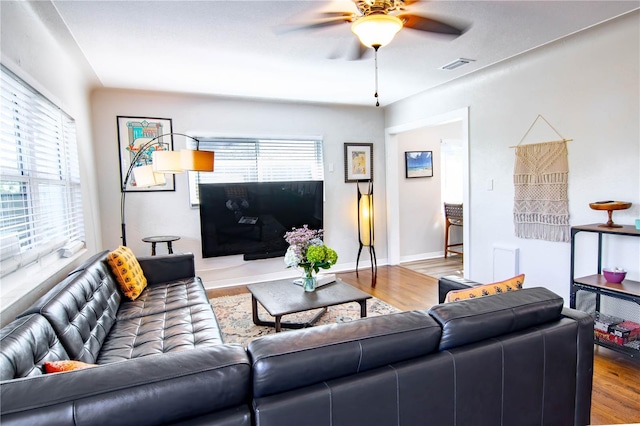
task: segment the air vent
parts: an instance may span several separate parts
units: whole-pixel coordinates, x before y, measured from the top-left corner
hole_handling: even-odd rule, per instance
[[[462,66],[468,64],[472,62],[475,62],[475,60],[471,59],[460,58],[456,60],[441,67],[440,69],[445,70],[453,70]]]

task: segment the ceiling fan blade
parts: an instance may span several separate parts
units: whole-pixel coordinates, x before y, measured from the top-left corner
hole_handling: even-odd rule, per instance
[[[464,33],[467,28],[459,25],[456,26],[437,20],[417,15],[409,14],[401,14],[397,16],[404,22],[404,27],[433,33],[458,36]]]
[[[347,19],[353,19],[356,13],[352,12],[348,12],[344,11],[345,12],[324,12],[318,13],[318,16],[325,17],[325,18],[340,17]]]
[[[280,27],[277,33],[285,33],[294,31],[305,30],[310,30],[322,28],[330,26],[342,24],[349,21],[347,18],[341,17],[335,17],[333,18],[320,20],[318,21],[306,24],[290,25],[285,26],[287,27]]]

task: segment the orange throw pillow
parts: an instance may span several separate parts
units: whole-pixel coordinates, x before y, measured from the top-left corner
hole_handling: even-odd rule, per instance
[[[525,276],[523,273],[519,275],[503,281],[477,286],[467,289],[455,290],[448,292],[445,299],[445,303],[497,294],[522,289]]]
[[[97,366],[96,364],[90,364],[78,361],[66,360],[60,361],[48,361],[44,363],[45,373],[53,373],[70,371],[89,368]]]
[[[147,286],[147,281],[144,275],[141,267],[134,254],[128,247],[120,246],[119,248],[109,253],[107,259],[112,271],[116,278],[124,295],[130,299],[135,300]]]

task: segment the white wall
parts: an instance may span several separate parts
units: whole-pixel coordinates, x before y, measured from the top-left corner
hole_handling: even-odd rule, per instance
[[[640,24],[639,13],[635,12],[452,82],[396,103],[385,109],[385,126],[395,127],[469,106],[470,158],[470,222],[471,279],[488,283],[492,276],[492,249],[495,244],[520,247],[520,270],[526,274],[525,286],[545,286],[569,300],[570,244],[515,238],[513,230],[513,179],[514,151],[510,147],[518,143],[538,114],[542,114],[564,137],[574,139],[569,145],[569,205],[572,225],[605,222],[604,213],[589,209],[588,203],[606,198],[634,202],[631,209],[614,213],[615,222],[630,224],[640,216]],[[621,265],[629,271],[628,278],[640,280],[640,239],[620,238],[615,240],[615,246],[606,240],[604,265]],[[595,241],[591,240],[578,250],[577,275],[595,273]],[[538,125],[524,144],[558,139],[554,132]],[[487,182],[493,178],[494,190],[489,192]]]
[[[444,218],[442,214],[441,175],[441,140],[448,138],[461,138],[462,126],[460,121],[446,124],[422,128],[398,134],[397,140],[398,158],[398,170],[405,171],[405,151],[432,151],[434,176],[427,178],[407,178],[402,175],[399,182],[400,218],[400,254],[402,262],[435,257],[443,255],[444,239]],[[462,235],[455,226],[452,230],[452,241],[462,241]]]
[[[116,119],[117,115],[168,118],[173,119],[173,131],[196,135],[251,136],[322,136],[324,141],[325,183],[324,225],[326,243],[338,252],[339,260],[333,271],[354,268],[358,248],[355,183],[344,183],[344,142],[374,142],[374,167],[376,250],[379,263],[384,264],[386,256],[386,237],[383,111],[372,107],[352,107],[248,100],[173,94],[101,89],[92,94],[95,148],[100,159],[96,166],[100,178],[99,187],[100,207],[103,214],[102,229],[105,248],[112,248],[120,245],[120,192]],[[192,252],[196,255],[196,269],[208,288],[297,275],[295,271],[285,268],[282,258],[244,262],[241,255],[205,259],[201,258],[199,211],[189,206],[186,175],[176,175],[176,192],[128,193],[126,200],[127,243],[137,255],[149,254],[151,248],[140,240],[145,236],[166,234],[182,236],[174,245],[175,251]],[[184,148],[184,138],[174,137],[174,149]],[[360,263],[366,265],[369,259],[364,255]],[[167,248],[158,246],[160,253]]]
[[[80,156],[84,216],[87,253],[92,253],[101,248],[100,215],[97,202],[96,177],[93,166],[95,162],[91,134],[89,92],[99,82],[78,50],[52,5],[48,2],[9,2],[1,1],[0,5],[1,29],[1,60],[4,65],[75,119],[77,129],[78,151]],[[5,285],[2,295],[2,306],[6,306],[6,299],[19,305],[3,312],[3,320],[10,320],[12,312],[28,305],[41,293],[56,282],[64,272],[82,259],[78,258],[59,270],[59,266],[65,262],[57,262],[54,266],[32,273],[26,274],[23,285],[18,285],[21,295],[12,300],[12,294],[7,294],[6,286],[7,282],[3,279]],[[30,290],[31,294],[24,296]]]

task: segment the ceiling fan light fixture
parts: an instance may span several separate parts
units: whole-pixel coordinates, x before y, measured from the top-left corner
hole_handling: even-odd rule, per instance
[[[362,44],[368,47],[382,47],[390,43],[393,39],[395,35],[403,26],[402,20],[395,16],[383,14],[375,14],[361,17],[351,24],[351,30],[359,39]]]

